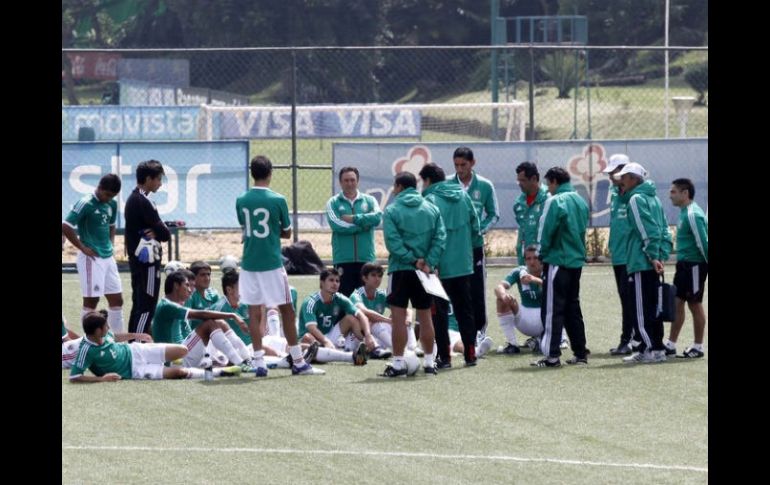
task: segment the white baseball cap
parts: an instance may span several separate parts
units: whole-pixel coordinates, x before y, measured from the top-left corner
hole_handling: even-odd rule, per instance
[[[635,174],[643,178],[646,178],[648,172],[640,164],[631,162],[625,165],[617,175],[617,176],[621,176],[629,173]]]
[[[603,173],[609,173],[616,169],[619,165],[626,165],[631,163],[629,157],[624,154],[614,154],[610,156],[608,164],[602,172]]]

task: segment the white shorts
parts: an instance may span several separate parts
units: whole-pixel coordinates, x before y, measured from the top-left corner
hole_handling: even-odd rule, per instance
[[[132,379],[138,379],[159,380],[163,378],[163,374],[165,359],[165,354],[166,344],[146,343],[131,343],[129,346],[132,356]]]
[[[241,271],[239,281],[240,302],[249,305],[265,305],[269,307],[275,307],[285,304],[292,304],[291,296],[287,274],[284,268],[281,267],[274,270],[261,272]]]
[[[522,333],[531,337],[539,337],[543,332],[543,328],[540,308],[530,308],[519,304],[519,313],[514,316],[514,326]]]
[[[122,286],[116,263],[114,257],[105,258],[95,257],[88,257],[83,253],[79,251],[76,258],[76,265],[80,281],[82,293],[83,297],[100,297],[106,295],[118,294],[122,293]]]
[[[457,331],[453,330],[449,330],[450,348],[450,349],[453,353],[454,349],[454,348],[457,342],[461,341],[461,334]]]
[[[207,347],[203,342],[202,338],[194,331],[186,337],[182,343],[182,345],[186,346],[188,350],[188,354],[183,359],[183,367],[191,367],[196,368],[200,367],[200,363],[207,352]]]
[[[62,369],[70,369],[72,366],[77,355],[82,338],[82,337],[75,339],[62,342]]]

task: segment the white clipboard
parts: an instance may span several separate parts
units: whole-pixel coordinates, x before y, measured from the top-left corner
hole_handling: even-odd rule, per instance
[[[449,302],[450,300],[441,283],[439,278],[433,272],[429,275],[420,270],[415,270],[417,276],[426,292],[430,294],[441,298]]]

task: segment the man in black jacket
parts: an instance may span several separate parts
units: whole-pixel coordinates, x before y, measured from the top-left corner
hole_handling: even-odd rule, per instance
[[[170,240],[170,231],[161,220],[154,201],[148,198],[149,194],[155,192],[161,187],[164,170],[162,164],[154,159],[139,163],[136,170],[137,186],[126,201],[125,210],[125,244],[128,255],[131,274],[132,304],[128,327],[130,332],[151,334],[151,325],[160,290],[160,268],[162,251],[160,243]],[[136,254],[137,248],[143,239],[153,242],[149,252],[149,258],[141,258]]]

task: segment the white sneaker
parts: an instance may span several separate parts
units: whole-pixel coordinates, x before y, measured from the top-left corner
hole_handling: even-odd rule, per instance
[[[489,351],[493,347],[494,343],[490,336],[486,336],[482,341],[480,345],[477,346],[476,351],[476,356],[481,357]]]
[[[631,364],[638,363],[647,363],[660,362],[653,355],[652,351],[645,351],[641,352],[635,352],[629,356],[622,359],[623,363],[627,363]],[[665,353],[663,357],[665,361]]]

